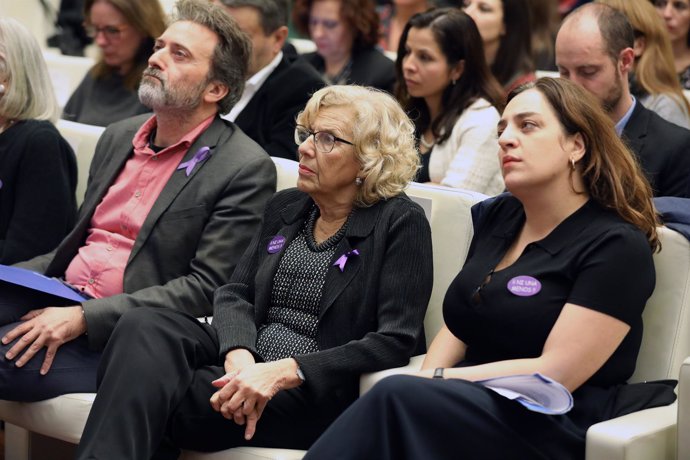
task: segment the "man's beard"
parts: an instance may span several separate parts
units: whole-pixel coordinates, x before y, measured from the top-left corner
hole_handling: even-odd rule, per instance
[[[172,109],[186,111],[196,109],[201,103],[202,99],[202,95],[209,81],[203,82],[194,87],[184,86],[175,86],[169,85],[166,78],[160,70],[149,67],[143,73],[138,91],[138,95],[141,103],[153,110]]]
[[[613,112],[623,96],[622,83],[622,76],[617,70],[616,75],[616,79],[615,83],[602,102],[604,109],[609,113]]]

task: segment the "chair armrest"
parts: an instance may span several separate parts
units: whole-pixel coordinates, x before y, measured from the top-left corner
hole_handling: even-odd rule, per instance
[[[677,441],[678,445],[678,450],[677,459],[686,459],[690,458],[690,438],[687,433],[690,433],[690,357],[687,357],[681,366],[679,378],[678,403],[678,416],[677,429],[678,437]]]
[[[379,381],[385,377],[393,375],[411,373],[420,370],[421,366],[426,355],[419,355],[411,358],[409,362],[406,366],[388,369],[372,373],[363,374],[360,378],[360,397],[368,391]]]
[[[678,403],[674,401],[671,405],[642,410],[590,426],[586,436],[586,460],[654,460],[675,459],[676,445],[676,427]]]

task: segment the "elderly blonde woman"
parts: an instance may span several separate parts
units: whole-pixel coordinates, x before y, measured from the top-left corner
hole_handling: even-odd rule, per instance
[[[143,459],[177,457],[162,445],[207,451],[243,445],[306,448],[357,397],[359,374],[404,364],[424,347],[422,323],[432,284],[430,228],[421,208],[402,193],[418,168],[418,156],[414,146],[414,127],[396,101],[384,92],[356,86],[330,86],[315,93],[297,119],[296,140],[300,157],[298,187],[277,193],[267,205],[261,229],[239,263],[229,283],[215,292],[213,326],[173,311],[137,309],[121,317],[101,361],[98,392],[76,458]]]
[[[13,264],[52,251],[74,225],[76,214],[75,190],[77,178],[76,159],[70,146],[61,136],[53,124],[60,112],[38,43],[26,28],[14,19],[1,17],[0,22],[0,264]]]

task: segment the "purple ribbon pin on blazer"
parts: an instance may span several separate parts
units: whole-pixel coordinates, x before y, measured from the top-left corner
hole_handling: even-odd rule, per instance
[[[360,252],[356,249],[351,250],[353,251],[349,251],[338,258],[333,265],[334,266],[338,266],[341,272],[344,272],[344,269],[347,261],[350,256],[359,256]]]
[[[204,146],[199,149],[189,161],[182,163],[178,166],[177,170],[185,169],[185,173],[187,177],[188,177],[196,166],[198,164],[206,160],[210,156],[212,152],[208,146]]]

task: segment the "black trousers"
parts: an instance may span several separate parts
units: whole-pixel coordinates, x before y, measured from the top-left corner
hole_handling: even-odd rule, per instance
[[[125,314],[118,323],[103,354],[98,372],[98,391],[77,451],[77,459],[122,459],[177,458],[177,452],[169,446],[200,451],[215,451],[243,445],[270,447],[307,449],[337,416],[343,408],[316,405],[307,390],[300,387],[279,392],[268,404],[259,420],[254,438],[250,442],[244,441],[244,429],[211,408],[209,399],[216,390],[210,383],[224,374],[218,351],[219,346],[214,329],[185,314],[166,309],[140,308]]]
[[[577,426],[566,416],[550,416],[528,411],[522,406],[472,382],[447,379],[441,380],[401,375],[385,378],[344,412],[313,445],[304,460],[413,460],[422,459],[445,460],[529,460],[534,459],[547,460],[584,459],[585,431]]]
[[[50,370],[46,375],[40,375],[40,369],[46,354],[46,347],[41,350],[21,368],[16,367],[13,360],[7,360],[4,355],[20,338],[6,345],[0,344],[0,399],[19,401],[37,401],[69,393],[85,393],[96,392],[96,373],[101,353],[89,349],[87,337],[82,336],[61,346],[58,350]],[[61,306],[74,305],[75,302],[8,283],[0,282],[0,338],[20,324],[19,318],[29,311],[50,306]]]

